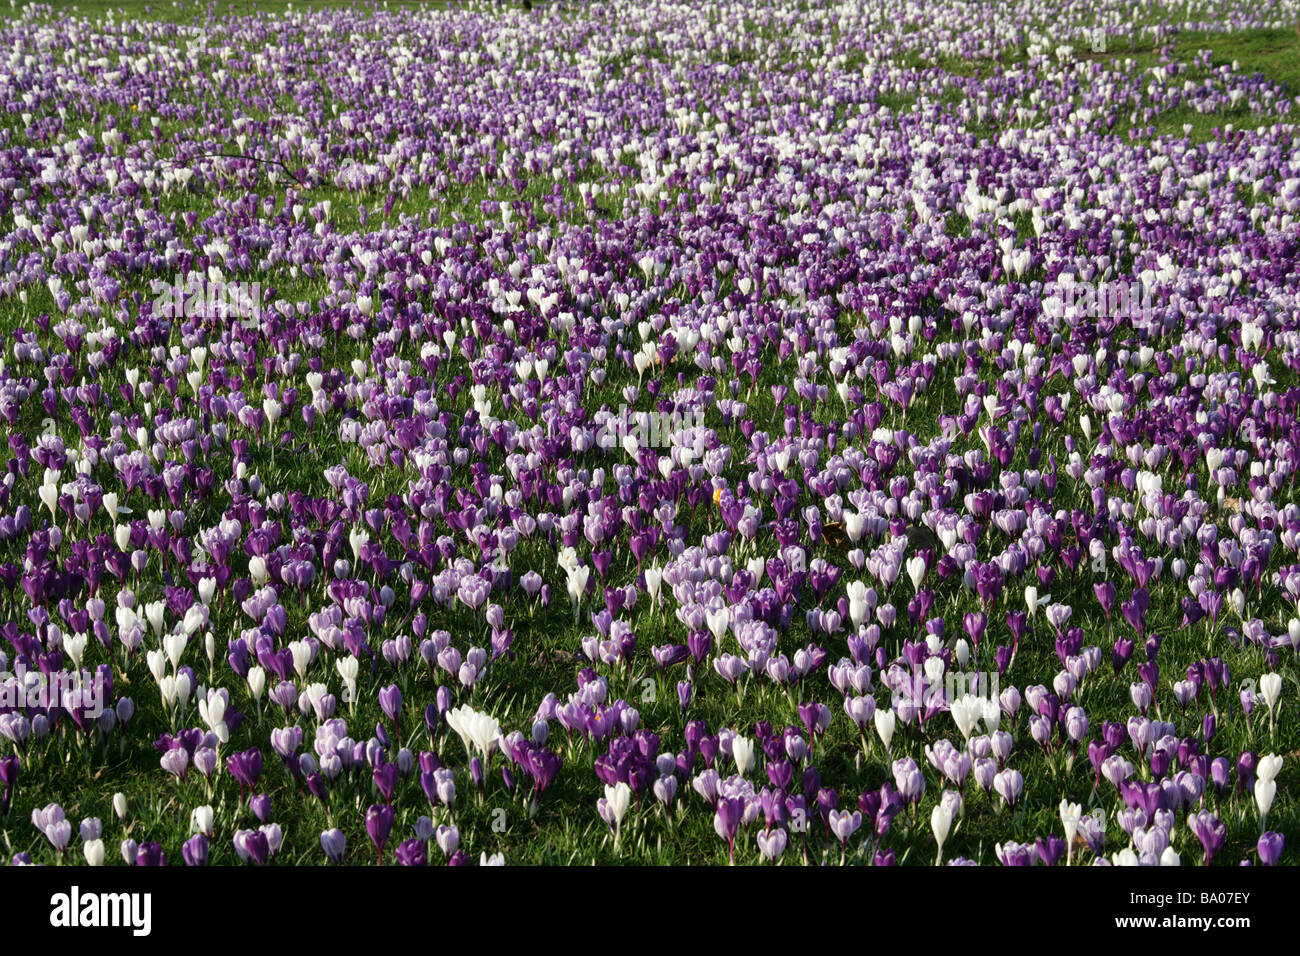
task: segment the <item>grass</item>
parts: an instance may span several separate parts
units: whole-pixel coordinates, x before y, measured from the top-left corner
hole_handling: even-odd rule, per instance
[[[1178,34],[1167,47],[1133,52],[1117,50],[1112,54],[1096,55],[1096,60],[1114,65],[1121,60],[1125,69],[1149,70],[1170,62],[1188,65],[1184,79],[1200,83],[1226,71],[1263,78],[1282,87],[1288,107],[1284,113],[1261,114],[1253,112],[1247,103],[1206,113],[1189,106],[1162,111],[1148,128],[1152,137],[1185,137],[1195,143],[1203,143],[1215,138],[1229,126],[1243,131],[1282,120],[1297,122],[1296,96],[1300,96],[1300,32],[1281,30],[1253,30],[1230,34],[1191,32]],[[1121,135],[1133,128],[1133,124],[1121,122],[1114,131]]]

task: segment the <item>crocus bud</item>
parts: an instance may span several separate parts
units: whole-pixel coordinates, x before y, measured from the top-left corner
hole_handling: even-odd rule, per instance
[[[209,837],[213,835],[215,816],[212,806],[204,805],[194,809],[191,816],[191,832],[203,834]]]
[[[323,831],[320,838],[321,845],[330,862],[337,865],[342,862],[346,845],[346,836],[339,828]]]
[[[182,844],[182,858],[187,866],[196,867],[208,865],[210,848],[208,838],[204,833],[198,833]]]
[[[96,838],[85,843],[83,850],[86,861],[89,866],[96,867],[104,865],[106,853],[102,839]]]
[[[932,831],[936,841],[937,849],[935,864],[940,865],[942,858],[942,851],[950,830],[953,818],[951,813],[945,803],[941,802],[932,809],[931,820]]]
[[[1281,833],[1271,832],[1266,832],[1258,839],[1257,850],[1261,864],[1267,866],[1274,866],[1281,857],[1285,843],[1285,838]]]

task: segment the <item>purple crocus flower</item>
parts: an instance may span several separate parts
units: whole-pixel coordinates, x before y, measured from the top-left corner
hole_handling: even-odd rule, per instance
[[[1115,584],[1109,581],[1102,581],[1093,583],[1094,593],[1109,623],[1116,594]]]
[[[734,863],[735,840],[740,827],[743,822],[746,810],[746,805],[744,799],[740,797],[720,797],[715,805],[714,822],[714,831],[728,843],[729,862]]]
[[[849,840],[861,826],[863,821],[863,814],[858,811],[848,811],[830,810],[828,819],[831,832],[840,842],[842,847],[846,848]]]
[[[1261,864],[1268,866],[1273,866],[1280,860],[1285,846],[1285,838],[1281,833],[1271,832],[1265,832],[1259,839],[1256,847]]]
[[[397,862],[402,866],[428,866],[424,843],[417,839],[410,839],[400,844],[396,852]]]
[[[20,767],[19,756],[10,754],[0,757],[0,814],[7,813],[11,802],[12,794],[18,778]]]
[[[243,792],[255,788],[262,772],[262,755],[260,749],[252,748],[241,753],[234,753],[226,759],[226,769],[236,780],[240,784],[242,798]]]
[[[1033,844],[1020,844],[1010,841],[996,845],[995,852],[998,860],[1004,866],[1033,866],[1038,861],[1039,857],[1037,846]]]
[[[380,689],[378,696],[380,706],[385,715],[397,726],[401,713],[403,700],[401,691],[398,685],[394,684]]]
[[[330,862],[334,864],[341,864],[346,847],[346,837],[340,829],[331,829],[322,832],[320,839],[321,846]]]
[[[188,867],[207,866],[209,857],[209,844],[207,838],[204,834],[196,834],[182,844],[182,859]]]
[[[389,804],[370,805],[366,815],[366,827],[368,835],[378,851],[378,864],[382,866],[383,856],[383,851],[393,824],[394,812]]]
[[[684,714],[689,708],[692,698],[693,686],[690,681],[682,681],[677,684],[677,696],[680,707]]]
[[[1065,840],[1059,836],[1052,834],[1044,838],[1037,838],[1035,846],[1039,858],[1045,866],[1055,866],[1065,855],[1066,847]]]
[[[386,804],[391,804],[397,785],[399,774],[399,767],[393,763],[384,763],[374,769],[372,773],[373,782],[383,798]]]
[[[269,821],[271,813],[271,801],[268,795],[261,794],[253,795],[249,800],[249,807],[255,817],[260,823],[264,824]]]
[[[167,858],[160,843],[154,842],[144,842],[137,847],[135,865],[143,867],[158,867],[167,865]]]
[[[757,836],[757,841],[760,852],[764,858],[770,862],[776,862],[783,853],[786,848],[788,840],[788,835],[784,829],[761,830]]]
[[[1205,865],[1210,865],[1214,857],[1223,846],[1226,836],[1226,825],[1213,814],[1205,810],[1188,815],[1188,827],[1196,836],[1202,845],[1205,853]]]

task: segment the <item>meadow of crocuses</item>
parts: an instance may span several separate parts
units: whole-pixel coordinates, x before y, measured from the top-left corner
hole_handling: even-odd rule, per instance
[[[14,4],[0,14],[0,702],[0,855],[16,864],[463,864],[1267,865],[1296,863],[1300,616],[1300,40],[1296,0],[880,3],[876,0],[496,4]]]

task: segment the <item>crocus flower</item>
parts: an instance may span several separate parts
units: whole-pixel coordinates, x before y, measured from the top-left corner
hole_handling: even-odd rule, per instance
[[[321,845],[331,863],[338,864],[342,862],[346,846],[346,837],[340,829],[331,829],[322,832],[320,839]]]
[[[715,808],[713,823],[715,832],[728,843],[729,862],[734,864],[735,838],[744,819],[746,808],[744,799],[740,797],[720,797]]]
[[[776,862],[781,856],[786,848],[788,837],[785,830],[778,828],[777,829],[760,831],[756,837],[761,855],[770,862]]]
[[[406,866],[428,866],[424,843],[417,839],[411,839],[400,844],[396,854],[399,865]]]
[[[1256,780],[1254,788],[1254,795],[1259,812],[1260,825],[1261,831],[1265,829],[1268,813],[1271,808],[1277,789],[1276,781],[1272,779],[1265,779],[1261,777]]]
[[[937,847],[935,861],[936,866],[941,865],[942,859],[943,846],[947,839],[953,822],[952,813],[944,803],[940,802],[933,809],[931,813],[931,826]]]
[[[485,713],[477,711],[467,705],[446,712],[445,718],[447,723],[460,737],[465,748],[467,757],[472,756],[472,748],[477,750],[485,761],[489,760],[496,743],[501,736],[500,727],[496,719]]]
[[[1282,686],[1282,675],[1273,671],[1261,676],[1258,683],[1259,693],[1264,700],[1268,711],[1271,728],[1275,726],[1275,718],[1281,696]]]
[[[606,784],[605,791],[605,796],[598,801],[598,811],[602,819],[607,823],[614,835],[615,852],[618,852],[621,832],[621,823],[629,808],[632,792],[630,787],[625,783],[621,781],[612,786]]]
[[[182,844],[182,858],[187,866],[206,866],[208,862],[209,850],[208,838],[202,833],[198,833]]]
[[[1080,804],[1063,799],[1060,804],[1059,811],[1065,835],[1066,855],[1066,864],[1069,865],[1072,854],[1074,840],[1082,819],[1082,813]]]
[[[402,696],[400,688],[396,685],[391,685],[380,690],[378,696],[381,708],[386,716],[397,725],[400,716],[402,707]]]
[[[831,831],[840,842],[843,847],[847,847],[848,841],[861,826],[862,822],[862,814],[857,811],[844,811],[832,810],[829,815],[829,823]]]
[[[896,723],[896,718],[893,710],[882,708],[877,708],[874,715],[874,721],[877,732],[886,751],[890,751]]]
[[[1039,859],[1035,845],[1029,844],[1023,845],[1010,841],[995,845],[995,854],[1000,863],[1004,866],[1033,866]]]
[[[1024,777],[1019,771],[1009,768],[999,772],[994,778],[993,788],[1001,796],[1009,807],[1013,808],[1024,787]]]
[[[1270,866],[1275,865],[1281,857],[1285,844],[1285,840],[1282,834],[1274,832],[1266,832],[1258,839],[1257,850],[1260,861],[1263,865]]]
[[[388,804],[370,805],[367,811],[365,823],[367,832],[378,853],[378,863],[382,865],[383,851],[393,824],[394,814],[392,807]]]
[[[160,843],[154,842],[141,843],[137,848],[135,865],[143,867],[158,867],[167,865],[167,858]]]
[[[13,754],[0,757],[0,814],[7,813],[9,808],[13,791],[17,781],[20,767],[19,757]]]
[[[1205,809],[1189,815],[1188,820],[1188,827],[1201,843],[1205,853],[1205,864],[1209,866],[1214,857],[1222,847],[1226,836],[1226,827],[1224,823],[1211,813]]]

